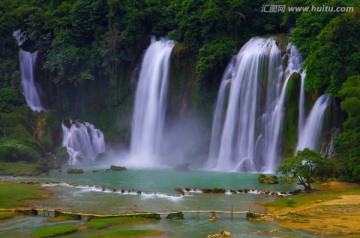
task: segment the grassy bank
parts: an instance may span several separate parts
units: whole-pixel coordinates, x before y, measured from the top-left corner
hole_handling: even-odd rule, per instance
[[[327,190],[315,190],[311,192],[298,195],[287,198],[282,198],[270,203],[263,203],[262,205],[267,207],[270,212],[269,216],[260,217],[258,220],[276,220],[281,227],[291,229],[295,229],[304,230],[316,234],[336,236],[350,235],[358,238],[360,234],[360,228],[358,224],[360,224],[360,186],[357,184],[349,184],[336,182],[332,182],[322,187]]]
[[[42,188],[40,184],[22,184],[14,182],[7,182],[9,181],[4,182],[0,181],[0,208],[4,209],[20,207],[26,207],[30,205],[30,200],[34,199],[38,199],[46,197],[50,194]]]
[[[39,163],[30,163],[22,162],[12,163],[0,162],[0,175],[11,176],[32,176],[41,175],[44,171],[42,167],[43,165]]]
[[[328,201],[332,200],[339,199],[344,195],[360,195],[360,188],[354,188],[356,189],[342,190],[338,190],[318,191],[314,191],[310,193],[306,193],[288,198],[282,198],[278,199],[273,202],[265,203],[261,204],[269,208],[274,211],[277,211],[282,209],[286,209],[299,207],[312,203],[318,203],[324,201]]]

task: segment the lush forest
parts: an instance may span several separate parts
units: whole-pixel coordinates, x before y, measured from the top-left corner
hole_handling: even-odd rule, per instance
[[[23,161],[34,162],[42,169],[47,166],[44,161],[52,161],[53,154],[61,160],[66,152],[61,147],[61,118],[80,118],[94,123],[105,133],[108,143],[129,143],[130,121],[135,84],[133,77],[144,50],[150,42],[150,35],[165,36],[178,42],[175,46],[172,57],[178,85],[171,86],[170,104],[175,108],[187,105],[184,110],[170,112],[175,116],[186,114],[198,115],[206,126],[210,125],[213,107],[223,71],[230,58],[253,36],[269,36],[276,35],[292,42],[305,57],[306,79],[306,90],[313,99],[325,92],[332,98],[334,111],[338,113],[334,122],[341,130],[334,143],[335,156],[332,160],[333,166],[329,169],[333,176],[348,181],[360,181],[360,6],[357,0],[262,0],[256,1],[244,0],[52,0],[0,0],[0,7],[0,130],[0,161],[7,162]],[[24,42],[20,47],[27,51],[39,50],[36,68],[37,81],[43,89],[42,99],[46,102],[47,111],[38,113],[29,109],[22,94],[18,55],[19,47],[12,33],[20,28]],[[312,6],[355,7],[351,12],[260,12],[264,4],[295,6]]]

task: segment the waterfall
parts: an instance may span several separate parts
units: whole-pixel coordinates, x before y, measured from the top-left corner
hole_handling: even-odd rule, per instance
[[[331,128],[331,138],[330,136],[329,140],[328,144],[327,144],[325,149],[321,152],[322,155],[326,157],[331,158],[335,156],[334,150],[334,141],[336,137],[340,134],[341,130],[338,128]]]
[[[145,54],[142,61],[135,97],[134,110],[132,122],[132,128],[130,152],[135,163],[142,166],[149,166],[157,164],[157,160],[160,155],[161,145],[165,116],[166,103],[171,53],[175,43],[164,38],[159,41],[152,37],[152,41]]]
[[[28,106],[34,111],[43,111],[45,110],[43,106],[42,105],[40,97],[40,92],[36,85],[34,77],[34,73],[37,56],[38,51],[36,51],[32,53],[24,51],[20,49],[19,54],[20,62],[21,80],[22,78],[21,83],[26,101]]]
[[[68,162],[70,164],[76,164],[82,161],[91,161],[95,160],[97,155],[105,152],[105,145],[104,136],[102,132],[94,127],[91,123],[85,122],[74,121],[69,120],[71,125],[69,129],[64,123],[62,123],[63,137],[62,146],[66,147],[70,158]]]
[[[219,91],[214,117],[211,145],[208,166],[216,170],[223,170],[227,171],[231,170],[244,171],[258,171],[263,169],[265,158],[254,159],[260,157],[264,154],[271,137],[276,129],[272,124],[273,113],[276,107],[277,99],[281,91],[282,69],[280,50],[276,45],[274,39],[252,38],[241,49],[235,59],[231,61],[226,70]],[[265,84],[265,91],[263,88]]]
[[[297,51],[296,47],[289,43],[287,47],[287,54],[289,55],[289,59],[287,68],[285,72],[286,77],[290,77],[292,73],[297,72],[295,73],[300,73],[301,77],[300,97],[299,100],[299,113],[298,128],[298,132],[300,132],[304,125],[305,115],[304,109],[305,105],[305,89],[304,87],[306,74],[305,70],[301,72],[302,68],[303,62],[304,61],[302,55]]]
[[[35,74],[35,68],[38,52],[36,51],[32,53],[24,51],[25,50],[20,49],[19,52],[20,65],[21,77],[21,83],[26,101],[28,106],[34,111],[43,111],[45,110],[41,102],[39,89],[37,87],[34,76]],[[16,30],[13,34],[17,41],[19,46],[23,44],[26,39],[24,37],[20,32],[20,30]]]
[[[325,94],[318,98],[305,122],[303,129],[300,132],[298,141],[296,151],[301,150],[308,148],[312,150],[318,150],[320,134],[321,134],[323,119],[326,110],[330,102],[330,98]]]
[[[228,92],[231,84],[231,80],[234,76],[234,66],[237,58],[233,57],[230,62],[227,66],[224,72],[220,86],[218,96],[216,103],[215,112],[213,118],[212,130],[210,150],[209,160],[209,167],[215,167],[216,165],[219,154],[221,142],[221,138],[223,129],[223,123],[225,115],[225,111],[227,104],[228,97]]]
[[[300,134],[300,132],[303,128],[304,127],[305,115],[305,83],[306,71],[304,70],[301,74],[301,86],[300,91],[299,108],[299,113],[298,130],[298,134]]]
[[[280,50],[276,45],[274,39],[253,38],[245,44],[236,57],[231,60],[224,73],[221,83],[215,108],[209,157],[207,166],[216,170],[251,172],[259,171],[273,173],[281,162],[280,139],[284,115],[286,90],[290,77],[295,72],[300,74],[303,61],[301,54],[290,43],[287,47],[286,52],[288,59],[287,68],[283,71]]]

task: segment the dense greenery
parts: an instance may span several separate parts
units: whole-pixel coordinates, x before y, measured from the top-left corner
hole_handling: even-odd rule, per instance
[[[338,157],[338,175],[342,180],[349,181],[353,181],[360,182],[360,76],[353,76],[348,78],[342,86],[342,88],[339,93],[343,97],[343,101],[341,103],[341,107],[347,114],[347,118],[344,124],[345,131],[338,136],[335,141],[335,151]]]
[[[297,151],[296,156],[292,157],[285,158],[281,165],[278,168],[277,172],[282,174],[285,178],[296,179],[303,186],[305,190],[311,190],[311,185],[310,183],[322,176],[321,172],[326,166],[329,161],[325,158],[324,158],[318,153],[309,149],[305,149],[301,151]]]
[[[166,36],[178,42],[173,52],[171,77],[177,77],[170,89],[170,105],[183,113],[192,112],[203,113],[207,119],[204,126],[210,125],[212,109],[223,70],[226,64],[248,39],[254,36],[289,35],[291,41],[306,58],[306,87],[313,99],[320,94],[327,93],[334,99],[334,107],[340,107],[344,112],[344,125],[339,125],[343,130],[335,142],[337,175],[347,180],[360,181],[359,158],[359,98],[356,93],[359,89],[360,41],[358,31],[360,24],[359,2],[355,0],[258,0],[197,0],[62,0],[43,1],[33,0],[1,0],[0,5],[0,33],[1,37],[0,60],[0,161],[5,162],[25,161],[34,163],[41,160],[48,161],[49,154],[57,154],[65,160],[64,151],[59,149],[61,137],[60,118],[70,117],[92,122],[104,132],[108,141],[128,143],[134,85],[132,73],[140,61],[142,53],[149,43],[150,35]],[[21,94],[19,65],[17,56],[19,48],[12,33],[19,28],[24,41],[20,48],[29,51],[40,51],[35,69],[38,81],[43,91],[47,107],[55,110],[44,113],[31,112],[26,106],[24,98]],[[288,7],[305,6],[354,7],[354,11],[346,12],[291,12],[287,9],[282,13],[265,13],[260,11],[264,4],[284,5]],[[298,132],[295,126],[296,107],[287,105],[287,114],[289,118],[285,118],[285,142],[283,146],[286,154],[292,154]],[[292,102],[298,83],[290,82],[287,102]],[[181,113],[171,112],[175,116]]]

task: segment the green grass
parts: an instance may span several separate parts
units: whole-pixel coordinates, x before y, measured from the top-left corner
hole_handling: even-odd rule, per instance
[[[48,222],[59,222],[64,221],[73,220],[75,219],[71,216],[56,216],[58,217],[53,217],[46,220]]]
[[[101,235],[91,236],[88,238],[102,237],[100,238],[117,237],[141,237],[156,236],[164,234],[164,232],[159,230],[120,230],[118,231],[111,232]]]
[[[4,212],[0,213],[0,222],[4,220],[5,220],[15,217],[17,214],[14,212]]]
[[[0,182],[0,208],[5,208],[24,207],[29,206],[29,199],[38,199],[43,197],[48,194],[40,185],[36,184],[23,184],[12,182]]]
[[[292,201],[292,206],[290,207],[295,207],[303,205],[307,203],[314,202],[318,200],[320,200],[324,201],[336,199],[343,195],[353,195],[360,194],[360,189],[359,188],[355,189],[339,190],[317,191],[308,194],[304,194],[298,195],[291,197]],[[280,209],[284,208],[289,207],[289,201],[288,203],[289,198],[280,198],[273,202],[265,203],[261,205],[277,208],[275,209]]]
[[[62,225],[60,226],[52,226],[39,229],[31,233],[31,237],[36,238],[40,238],[53,237],[57,236],[64,235],[76,232],[78,229],[78,227],[77,226],[69,225]]]
[[[39,175],[42,173],[38,170],[38,166],[40,166],[36,163],[30,163],[22,162],[12,163],[0,162],[0,175],[15,176],[34,176]]]
[[[138,217],[107,217],[105,218],[94,218],[87,223],[88,228],[95,229],[102,229],[112,225],[122,224],[131,223],[140,223],[145,222],[151,220],[149,219]]]

